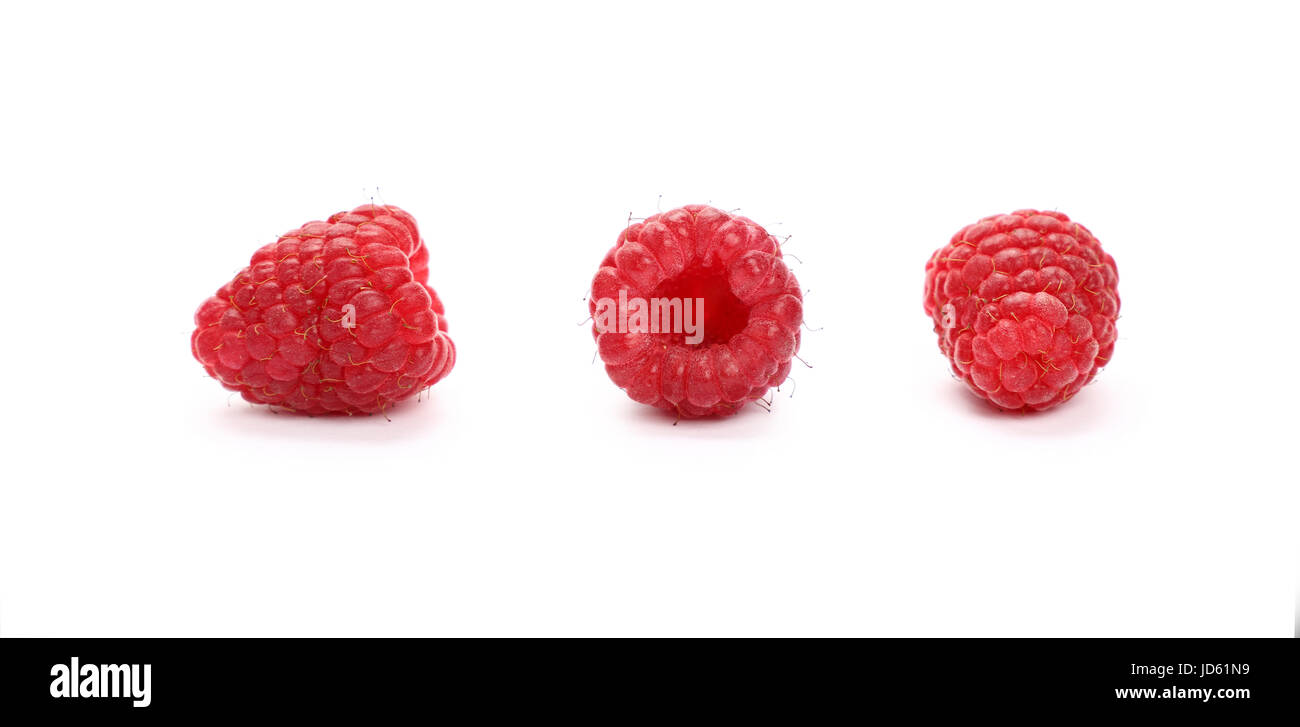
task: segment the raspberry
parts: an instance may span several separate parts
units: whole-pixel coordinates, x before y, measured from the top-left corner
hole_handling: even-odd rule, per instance
[[[413,217],[395,206],[364,205],[352,211],[336,213],[326,222],[310,222],[258,250],[240,273],[197,309],[191,351],[209,374],[250,402],[271,405],[308,415],[334,413],[379,413],[444,378],[455,364],[455,348],[448,335],[442,302],[428,285],[428,254]]]
[[[756,400],[786,379],[801,341],[802,294],[795,276],[788,270],[776,239],[753,221],[706,206],[692,205],[652,216],[624,229],[594,277],[589,303],[598,350],[610,378],[634,400],[691,418],[732,414],[747,402]],[[647,324],[633,315],[610,317],[611,303],[640,300],[661,313]],[[683,326],[669,326],[665,318],[687,323],[693,310],[696,314],[694,335]],[[680,317],[671,310],[672,300],[680,302]]]
[[[1006,215],[992,215],[962,229],[926,265],[924,310],[933,319],[941,350],[949,358],[953,370],[974,393],[1005,410],[1043,410],[1066,402],[1091,380],[1112,354],[1120,305],[1116,264],[1087,229],[1060,213],[1022,210]]]

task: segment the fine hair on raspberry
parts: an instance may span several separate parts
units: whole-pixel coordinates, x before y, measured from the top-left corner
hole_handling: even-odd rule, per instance
[[[1024,209],[1009,214],[989,216],[963,228],[926,263],[924,310],[932,320],[940,349],[949,360],[954,374],[975,394],[1002,409],[1012,411],[1038,411],[1055,407],[1073,398],[1111,358],[1116,339],[1116,323],[1120,308],[1116,263],[1088,229],[1059,212]]]
[[[303,414],[378,414],[440,381],[452,370],[457,355],[449,335],[443,305],[428,283],[429,254],[412,215],[392,205],[363,205],[349,212],[338,212],[325,221],[309,222],[257,250],[246,267],[198,307],[191,342],[192,353],[213,378],[248,401]]]
[[[801,340],[802,294],[798,282],[785,264],[778,241],[754,221],[704,205],[687,205],[626,226],[601,263],[592,283],[589,305],[598,352],[612,381],[634,400],[688,418],[731,415],[786,380]],[[626,307],[650,310],[649,324],[622,309]],[[689,331],[667,324],[680,313]]]

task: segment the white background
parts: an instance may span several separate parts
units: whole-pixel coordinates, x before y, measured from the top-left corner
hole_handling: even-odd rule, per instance
[[[6,5],[2,68],[4,480],[0,488],[0,635],[1143,635],[1290,636],[1295,622],[1296,203],[1300,200],[1295,6],[1281,3],[875,4],[797,3],[367,4]],[[370,200],[370,196],[409,209],[420,221],[461,359],[430,398],[381,418],[297,418],[254,409],[207,379],[188,351],[194,309],[280,232]],[[805,359],[772,407],[722,421],[678,424],[628,400],[594,363],[584,297],[596,266],[627,220],[694,201],[739,209],[783,238],[806,294]],[[1042,416],[1007,416],[983,406],[950,377],[920,303],[924,261],[964,223],[1021,207],[1059,209],[1091,228],[1119,263],[1123,312],[1114,362],[1069,405]]]

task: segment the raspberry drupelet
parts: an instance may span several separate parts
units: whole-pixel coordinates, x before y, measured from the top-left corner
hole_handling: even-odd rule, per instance
[[[256,251],[248,266],[198,308],[191,341],[193,354],[210,376],[249,401],[305,414],[379,413],[429,387],[450,373],[457,354],[447,331],[443,305],[428,283],[428,253],[413,217],[397,207],[365,205],[322,221],[309,222]]]
[[[603,260],[593,280],[589,304],[598,351],[610,378],[634,400],[689,418],[731,415],[786,380],[801,340],[802,294],[795,276],[787,269],[777,240],[752,220],[703,205],[688,205],[627,226]],[[700,335],[694,342],[680,330],[612,330],[601,325],[597,308],[600,301],[679,301],[688,312],[691,300],[702,301]]]
[[[955,374],[976,394],[1004,410],[1045,410],[1070,400],[1112,356],[1120,305],[1116,263],[1087,229],[1060,213],[1022,210],[1010,214],[989,216],[961,230],[926,265],[924,311],[932,319],[939,343]]]

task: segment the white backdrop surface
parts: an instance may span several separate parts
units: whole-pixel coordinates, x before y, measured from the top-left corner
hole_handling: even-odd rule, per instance
[[[942,635],[1289,636],[1295,623],[1296,525],[1294,332],[1300,113],[1295,5],[1263,3],[925,3],[605,3],[99,5],[6,7],[0,186],[6,229],[4,473],[0,491],[0,635]],[[382,418],[306,419],[255,410],[207,379],[188,351],[193,309],[279,233],[372,197],[418,218],[461,358],[430,398]],[[695,201],[738,209],[783,238],[807,297],[802,365],[766,411],[679,425],[628,400],[594,363],[584,297],[597,264],[628,219]],[[1114,361],[1074,401],[1043,416],[1007,416],[984,406],[951,379],[920,304],[924,261],[966,222],[1024,206],[1061,210],[1089,227],[1118,261],[1123,309]]]

